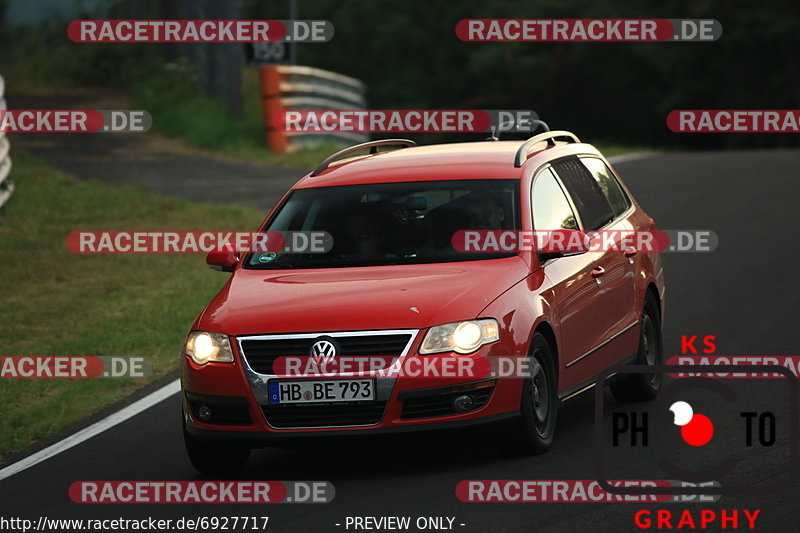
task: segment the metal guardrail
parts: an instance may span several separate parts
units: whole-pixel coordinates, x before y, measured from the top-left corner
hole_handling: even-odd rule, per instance
[[[356,109],[362,109],[366,104],[364,97],[366,86],[360,81],[350,77],[317,68],[296,66],[277,66],[276,68],[281,76],[280,93],[295,96],[307,95],[323,101],[323,108],[337,109],[344,104]]]
[[[7,202],[13,193],[14,189],[14,183],[9,177],[12,166],[12,162],[10,156],[10,143],[4,131],[0,130],[0,209]],[[4,96],[5,82],[2,76],[0,76],[0,112],[6,111],[7,107]]]
[[[366,86],[359,80],[333,72],[311,67],[279,65],[261,67],[261,84],[268,144],[271,150],[278,153],[292,152],[300,148],[314,147],[332,139],[349,144],[368,141],[369,137],[367,133],[335,132],[327,134],[277,131],[272,128],[273,115],[290,110],[319,109],[364,109],[366,105],[365,95]]]

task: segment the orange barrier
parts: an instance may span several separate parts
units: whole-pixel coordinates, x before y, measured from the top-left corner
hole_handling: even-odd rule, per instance
[[[332,72],[310,67],[279,65],[259,66],[259,76],[263,106],[266,141],[270,151],[281,154],[293,152],[299,148],[317,145],[332,138],[349,144],[367,141],[369,135],[352,133],[320,134],[288,133],[276,130],[272,125],[274,116],[293,109],[364,109],[366,105],[364,94],[366,89],[363,83],[353,78]]]

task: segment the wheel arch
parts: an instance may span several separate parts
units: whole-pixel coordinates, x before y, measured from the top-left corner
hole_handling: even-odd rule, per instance
[[[658,290],[654,282],[650,281],[647,286],[645,293],[645,300],[648,295],[652,295],[653,298],[656,303],[657,310],[659,314],[659,321],[661,321],[663,316],[663,311],[661,298]]]
[[[555,374],[556,382],[558,385],[560,374],[560,369],[558,351],[558,344],[556,338],[555,332],[549,322],[543,320],[537,324],[532,332],[528,350],[530,356],[532,342],[533,338],[536,333],[540,333],[545,339],[550,347],[553,360],[553,366]]]

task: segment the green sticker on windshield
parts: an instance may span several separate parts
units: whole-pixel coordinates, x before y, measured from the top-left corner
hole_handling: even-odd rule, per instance
[[[263,263],[267,263],[272,261],[277,257],[277,253],[271,252],[267,252],[269,253],[263,253],[259,255],[258,260],[259,262]]]

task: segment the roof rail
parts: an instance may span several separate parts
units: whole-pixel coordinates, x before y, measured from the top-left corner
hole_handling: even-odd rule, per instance
[[[343,156],[368,148],[370,149],[370,154],[378,153],[378,148],[382,146],[394,146],[407,147],[416,146],[415,141],[404,139],[382,139],[359,144],[346,148],[331,155],[324,159],[320,164],[310,175],[312,177],[317,175],[329,167],[330,164]]]
[[[532,137],[523,143],[516,152],[514,166],[521,167],[526,160],[531,147],[540,142],[547,141],[550,146],[555,146],[555,139],[564,139],[571,143],[579,143],[580,141],[576,135],[570,132],[561,130],[555,131],[548,131]]]

